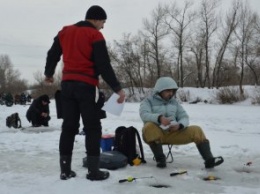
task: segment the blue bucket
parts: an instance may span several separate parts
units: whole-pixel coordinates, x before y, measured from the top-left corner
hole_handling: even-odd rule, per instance
[[[113,146],[114,146],[114,135],[108,134],[110,135],[102,135],[101,142],[101,146],[102,152],[109,151],[111,151]]]

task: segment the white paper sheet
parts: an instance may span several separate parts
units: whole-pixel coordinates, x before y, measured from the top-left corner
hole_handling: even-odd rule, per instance
[[[122,103],[118,103],[117,100],[119,97],[119,95],[115,93],[114,92],[102,108],[103,110],[108,112],[109,113],[113,114],[117,116],[120,116],[122,112],[124,107],[125,101]]]
[[[171,126],[178,125],[179,123],[175,121],[171,121],[171,123],[169,125],[165,126],[161,124],[160,127],[161,128],[164,130],[168,130],[170,127]]]

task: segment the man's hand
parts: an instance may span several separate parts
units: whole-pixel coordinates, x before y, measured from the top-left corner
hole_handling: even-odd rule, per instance
[[[162,125],[166,126],[170,125],[171,121],[171,120],[163,116],[162,117],[161,115],[159,120]]]
[[[180,126],[180,124],[176,122],[173,122],[169,119],[163,116],[160,116],[159,120],[161,124],[161,125],[166,126],[170,126],[167,128],[169,132],[174,132],[179,130]]]
[[[126,96],[124,90],[120,90],[117,94],[119,95],[119,98],[117,100],[118,103],[123,103],[125,100]]]
[[[54,82],[54,78],[52,77],[45,77],[45,82],[49,84],[53,83]]]
[[[48,113],[46,113],[42,112],[41,115],[41,116],[46,118],[48,115]]]
[[[180,126],[179,124],[173,124],[175,125],[170,125],[169,130],[168,128],[169,132],[174,132],[179,130]]]

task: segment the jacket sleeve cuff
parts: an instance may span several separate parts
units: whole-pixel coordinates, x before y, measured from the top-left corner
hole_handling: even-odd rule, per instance
[[[159,115],[157,121],[160,125],[161,124],[160,119],[162,116],[163,115]]]
[[[180,123],[179,126],[179,130],[182,130],[184,127],[184,125]]]
[[[112,88],[115,93],[120,92],[118,91],[122,90],[122,88],[119,84],[118,86]]]

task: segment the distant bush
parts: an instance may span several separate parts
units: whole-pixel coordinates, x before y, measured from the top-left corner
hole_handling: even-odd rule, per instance
[[[239,102],[245,100],[245,96],[241,97],[239,89],[234,87],[222,87],[224,88],[220,88],[216,93],[216,100],[221,104],[232,104],[236,102]]]
[[[255,92],[251,98],[252,99],[251,103],[252,101],[252,104],[259,104],[260,106],[260,87],[259,87],[257,88],[256,88]]]
[[[190,92],[189,91],[185,91],[181,89],[180,88],[177,92],[176,96],[177,98],[178,99],[182,102],[188,102],[190,98]]]
[[[196,99],[188,103],[191,104],[196,104],[203,101],[200,97],[196,97]],[[204,103],[207,103],[206,99],[205,101],[204,99]]]

